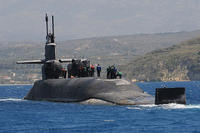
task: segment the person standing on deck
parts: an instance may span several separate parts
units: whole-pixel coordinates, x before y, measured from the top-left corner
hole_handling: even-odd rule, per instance
[[[98,64],[96,68],[97,72],[97,77],[100,77],[101,70],[101,66]]]
[[[91,77],[94,77],[95,66],[93,64],[90,66],[91,70]]]

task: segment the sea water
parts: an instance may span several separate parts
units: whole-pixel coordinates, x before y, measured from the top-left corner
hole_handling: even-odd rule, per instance
[[[155,88],[164,87],[185,87],[186,91],[187,105],[172,104],[164,105],[158,105],[123,106],[113,105],[109,106],[105,105],[84,105],[76,103],[59,103],[40,101],[32,101],[22,100],[33,85],[0,85],[0,133],[71,133],[75,132],[92,133],[102,132],[125,133],[156,133],[182,132],[180,133],[189,132],[196,133],[200,132],[200,81],[195,81],[193,82],[159,82],[137,83],[143,90],[153,95],[155,92]]]

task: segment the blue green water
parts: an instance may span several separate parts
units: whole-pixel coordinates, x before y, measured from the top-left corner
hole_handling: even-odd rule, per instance
[[[49,102],[27,101],[22,99],[32,86],[30,85],[14,85],[0,86],[0,133],[63,133],[81,132],[85,133],[89,132],[93,133],[100,132],[109,132],[118,133],[124,132],[137,133],[146,132],[151,133],[159,132],[157,133],[182,132],[191,132],[196,133],[200,132],[200,82],[162,82],[142,83],[138,83],[138,85],[153,96],[156,88],[161,87],[186,87],[187,105],[182,105],[174,104],[155,106],[157,105],[129,106],[125,106],[87,105],[83,105],[76,103],[57,103]]]

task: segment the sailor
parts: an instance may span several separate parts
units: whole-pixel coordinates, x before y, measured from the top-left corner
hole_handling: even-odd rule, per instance
[[[95,68],[93,64],[90,66],[91,70],[91,77],[94,77],[94,74]]]
[[[111,77],[111,68],[112,67],[108,66],[107,71],[107,79],[110,79]]]
[[[53,34],[49,33],[48,34],[46,37],[46,44],[48,44],[52,42],[52,35]]]
[[[83,66],[83,69],[81,77],[87,77],[87,67],[85,66]]]
[[[101,66],[98,64],[96,68],[97,72],[97,77],[100,77],[101,70]]]
[[[117,72],[117,78],[118,76],[121,80],[122,76],[122,72],[117,71],[119,72]]]
[[[83,66],[81,65],[80,64],[78,77],[83,77]]]
[[[111,79],[114,79],[115,77],[115,75],[116,69],[114,65],[112,65],[111,68]]]
[[[76,66],[76,60],[74,59],[72,59],[71,73],[72,76],[76,77],[77,76],[77,72],[76,68],[77,64]]]
[[[114,79],[118,78],[117,77],[117,73],[118,71],[116,67],[114,65]]]
[[[63,68],[62,69],[63,78],[66,78],[67,71]]]

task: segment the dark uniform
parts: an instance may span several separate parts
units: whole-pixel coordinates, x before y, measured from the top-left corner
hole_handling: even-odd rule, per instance
[[[111,77],[111,69],[110,65],[107,69],[107,79],[110,79]]]
[[[101,66],[98,64],[97,68],[96,66],[97,73],[97,77],[100,77],[101,70]]]

